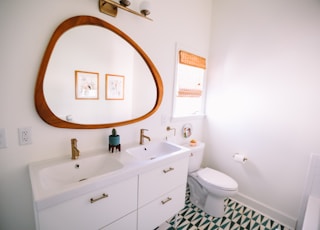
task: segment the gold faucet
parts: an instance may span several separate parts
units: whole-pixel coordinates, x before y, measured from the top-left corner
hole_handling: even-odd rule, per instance
[[[77,139],[73,138],[72,140],[71,138],[71,145],[72,155],[71,159],[72,159],[74,160],[79,158],[80,154],[80,152],[77,147]]]
[[[148,131],[148,129],[140,129],[140,144],[143,145],[144,143],[144,138],[145,138],[150,141],[151,141],[151,138],[145,135],[144,136],[144,131]]]

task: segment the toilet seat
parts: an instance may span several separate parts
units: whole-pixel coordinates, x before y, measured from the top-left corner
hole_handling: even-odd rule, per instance
[[[238,185],[236,181],[227,175],[223,173],[210,168],[204,168],[197,171],[197,175],[200,181],[220,189],[223,190],[230,191],[237,190]]]

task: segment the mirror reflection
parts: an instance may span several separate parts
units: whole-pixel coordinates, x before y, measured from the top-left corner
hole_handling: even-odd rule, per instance
[[[116,122],[127,120],[144,115],[151,110],[156,101],[156,86],[150,71],[144,61],[134,48],[116,34],[97,26],[87,25],[83,25],[71,29],[64,33],[55,46],[50,59],[44,81],[44,94],[49,107],[55,115],[61,119],[76,123],[85,124],[94,124]],[[122,94],[114,97],[106,96],[112,94]],[[120,77],[111,79],[110,75]],[[89,94],[94,91],[94,95]]]
[[[152,115],[159,108],[163,95],[163,85],[158,71],[148,56],[131,38],[115,27],[100,19],[89,16],[76,16],[61,23],[51,37],[40,67],[35,92],[35,104],[37,111],[42,119],[49,124],[56,127],[65,128],[87,129],[106,128],[129,124],[140,121]]]

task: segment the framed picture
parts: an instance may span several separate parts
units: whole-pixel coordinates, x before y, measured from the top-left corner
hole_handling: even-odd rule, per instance
[[[124,98],[124,76],[118,75],[106,74],[106,100],[123,100]]]
[[[78,99],[84,99],[95,100],[99,99],[99,73],[82,71],[75,71],[75,98]]]

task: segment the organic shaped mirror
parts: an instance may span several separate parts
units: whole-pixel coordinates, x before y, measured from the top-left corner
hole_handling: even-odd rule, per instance
[[[51,38],[44,55],[38,75],[35,91],[35,105],[38,113],[43,120],[53,126],[62,128],[89,129],[106,128],[129,124],[140,121],[152,115],[159,108],[163,95],[163,87],[161,78],[155,66],[147,55],[129,36],[110,24],[100,19],[90,16],[78,16],[68,19],[58,26]]]

